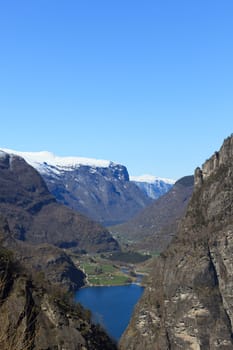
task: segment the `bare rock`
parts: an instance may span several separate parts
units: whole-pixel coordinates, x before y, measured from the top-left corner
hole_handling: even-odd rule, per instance
[[[121,341],[121,349],[135,350],[140,349],[151,350],[168,349],[172,350],[185,349],[206,349],[217,350],[221,349],[228,350],[233,349],[233,291],[233,200],[233,136],[225,140],[219,152],[214,154],[202,167],[203,181],[201,185],[197,182],[185,216],[180,226],[178,234],[164,253],[154,262],[154,270],[150,287],[146,289],[144,296],[137,306],[132,320]]]

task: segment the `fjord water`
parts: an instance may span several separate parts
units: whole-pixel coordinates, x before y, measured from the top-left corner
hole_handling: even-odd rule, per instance
[[[102,287],[88,287],[80,289],[76,294],[74,299],[92,312],[93,321],[102,325],[109,335],[117,341],[118,341],[126,328],[128,324],[135,305],[143,293],[144,288],[135,284],[129,284],[131,285]]]

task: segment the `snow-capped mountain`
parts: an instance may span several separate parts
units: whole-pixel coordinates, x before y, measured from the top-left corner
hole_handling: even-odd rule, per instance
[[[175,181],[175,180],[164,178],[157,177],[152,175],[143,175],[141,176],[130,176],[130,180],[136,184],[141,190],[151,198],[153,199],[157,199],[164,194],[169,191],[170,188],[174,185]]]
[[[10,154],[15,154],[24,158],[27,162],[29,164],[38,170],[39,172],[44,173],[50,172],[52,168],[54,173],[59,173],[64,170],[67,171],[72,171],[76,168],[83,166],[87,166],[95,168],[98,167],[106,168],[115,163],[107,160],[102,160],[89,158],[79,157],[74,157],[70,156],[66,157],[57,156],[52,153],[47,151],[35,152],[26,152],[13,150],[2,148],[3,151]]]
[[[79,157],[60,157],[46,151],[40,152],[23,152],[3,148],[2,150],[10,154],[15,154],[23,158],[42,175],[50,191],[56,198],[60,202],[76,210],[105,225],[112,225],[127,221],[155,199],[168,191],[175,182],[169,179],[164,179],[149,175],[145,175],[137,177],[130,177],[126,167],[108,160],[103,160]]]
[[[105,225],[111,225],[126,221],[137,213],[143,208],[151,203],[151,199],[134,183],[130,181],[128,172],[125,166],[110,161],[76,157],[59,157],[49,152],[21,152],[7,149],[3,149],[5,152],[18,155],[25,159],[25,161],[38,170],[44,179],[50,191],[56,198],[60,202],[76,210]]]
[[[7,221],[13,238],[35,244],[48,243],[63,248],[72,248],[78,251],[84,250],[92,252],[95,251],[118,249],[118,244],[113,239],[108,231],[103,227],[92,220],[76,212],[57,202],[53,195],[49,191],[44,181],[38,172],[26,162],[23,158],[17,155],[0,151],[0,213]]]

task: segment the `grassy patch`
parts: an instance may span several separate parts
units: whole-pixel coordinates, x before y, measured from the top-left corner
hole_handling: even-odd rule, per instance
[[[131,282],[131,280],[128,275],[127,275],[120,271],[117,267],[112,264],[102,263],[97,259],[95,262],[91,261],[83,262],[81,265],[81,267],[84,271],[87,276],[87,283],[93,285],[119,285],[126,284]]]
[[[90,276],[88,280],[90,284],[97,285],[121,285],[129,283],[131,283],[131,281],[128,276],[123,275],[119,275],[107,276],[101,275],[103,276]]]
[[[114,265],[108,264],[102,264],[97,262],[95,263],[86,263],[82,264],[82,268],[84,269],[86,274],[91,275],[95,275],[107,273],[113,273],[118,269],[113,266]]]

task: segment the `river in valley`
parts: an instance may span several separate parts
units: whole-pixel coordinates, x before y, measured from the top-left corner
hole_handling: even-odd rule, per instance
[[[81,289],[76,293],[75,300],[83,305],[87,309],[91,310],[93,321],[102,325],[111,337],[118,341],[126,328],[128,324],[135,305],[141,296],[144,289],[142,286],[135,284],[129,284],[131,285],[99,287],[86,287]]]

